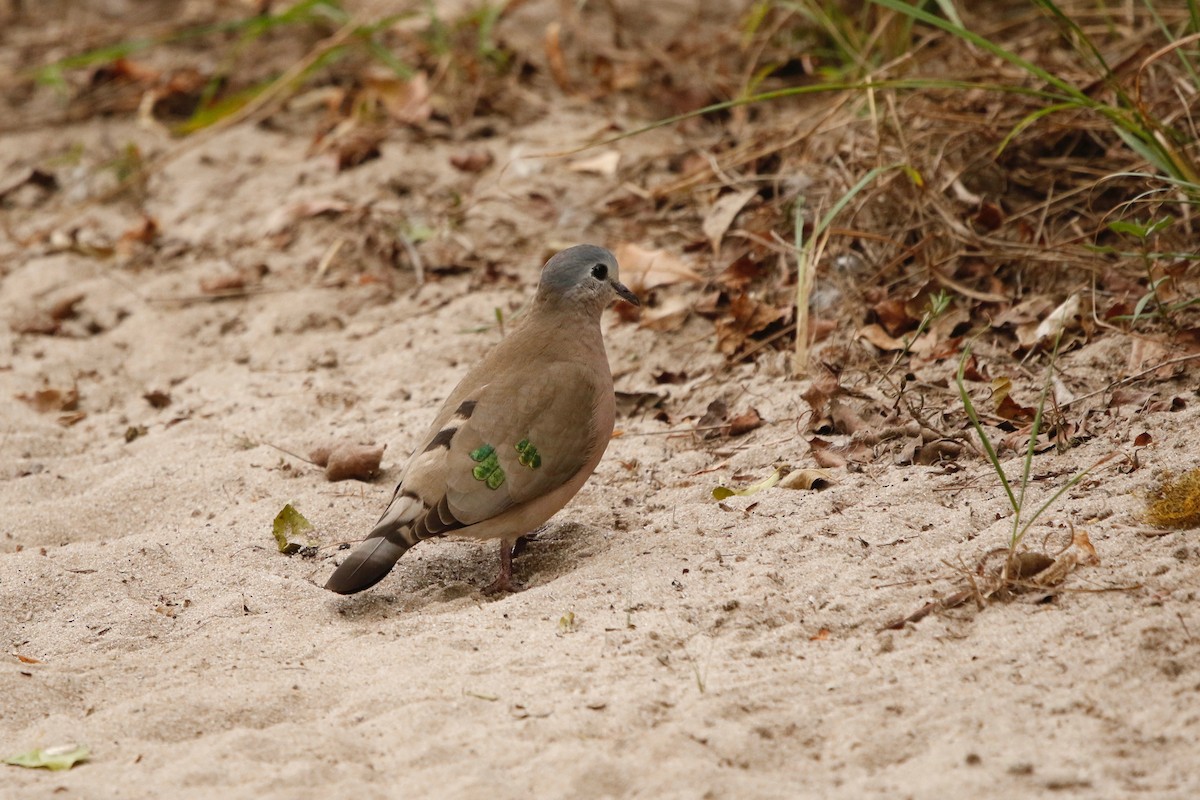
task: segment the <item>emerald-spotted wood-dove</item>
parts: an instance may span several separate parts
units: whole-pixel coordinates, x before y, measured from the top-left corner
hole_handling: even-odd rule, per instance
[[[358,592],[377,584],[407,550],[421,540],[449,534],[501,540],[501,571],[489,590],[512,589],[511,551],[515,540],[546,522],[578,492],[602,457],[614,428],[614,389],[600,328],[601,312],[617,297],[638,306],[638,298],[618,280],[618,265],[612,253],[594,245],[579,245],[555,254],[543,267],[536,296],[512,331],[466,374],[447,399],[406,465],[389,506],[371,532],[329,578],[325,588],[343,595]]]

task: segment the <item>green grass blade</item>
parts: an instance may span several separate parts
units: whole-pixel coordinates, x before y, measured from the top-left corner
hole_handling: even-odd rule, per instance
[[[995,55],[1033,76],[1054,87],[1081,107],[1093,108],[1100,104],[1077,87],[1027,60],[962,26],[936,16],[902,0],[871,0],[874,4],[879,5],[951,34]]]
[[[965,366],[969,357],[971,348],[969,342],[964,348],[963,353],[960,359],[956,379],[960,397],[968,417],[980,440],[988,458],[994,470],[998,476],[1015,513],[1019,513],[1020,507],[1002,467],[995,450],[989,438],[984,431],[965,385]]]

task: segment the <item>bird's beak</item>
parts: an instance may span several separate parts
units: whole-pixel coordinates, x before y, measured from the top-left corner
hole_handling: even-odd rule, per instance
[[[631,290],[621,283],[613,280],[612,285],[618,296],[633,305],[640,307],[640,302],[637,296]]]

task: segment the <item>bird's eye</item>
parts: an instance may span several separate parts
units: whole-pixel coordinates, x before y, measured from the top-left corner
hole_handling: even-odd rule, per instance
[[[608,272],[606,265],[602,263],[597,263],[592,268],[591,273],[593,277],[599,280],[606,280]]]

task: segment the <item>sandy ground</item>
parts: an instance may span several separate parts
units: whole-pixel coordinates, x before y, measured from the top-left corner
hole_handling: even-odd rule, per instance
[[[65,773],[2,768],[2,798],[390,798],[1200,797],[1200,549],[1195,532],[1141,535],[1142,498],[1159,470],[1194,468],[1200,403],[1185,385],[1183,411],[1140,415],[1116,409],[1105,431],[1080,448],[1036,460],[1038,503],[1077,469],[1151,431],[1139,470],[1125,475],[1114,460],[1062,498],[1049,520],[1085,527],[1102,560],[1073,574],[1062,593],[936,614],[898,631],[880,628],[954,588],[953,569],[1004,543],[1010,514],[994,474],[970,456],[956,473],[937,467],[868,467],[819,492],[774,490],[717,504],[710,489],[768,475],[774,462],[812,465],[804,432],[791,421],[809,411],[780,354],[730,367],[714,349],[711,323],[698,319],[667,335],[605,317],[618,391],[660,393],[672,420],[692,425],[714,398],[757,408],[771,424],[736,439],[676,435],[649,410],[627,408],[596,476],[516,562],[524,592],[492,598],[481,593],[496,567],[493,545],[433,541],[414,549],[376,590],[346,599],[322,590],[342,543],[363,536],[388,501],[399,465],[465,367],[500,337],[493,310],[516,311],[552,250],[582,240],[615,246],[629,234],[601,215],[612,179],[570,171],[565,161],[511,162],[514,152],[560,145],[604,123],[567,104],[552,121],[519,128],[494,141],[498,166],[477,177],[444,168],[452,145],[389,141],[381,159],[346,173],[307,153],[307,139],[265,129],[232,129],[177,160],[151,179],[146,207],[162,231],[151,257],[95,258],[61,239],[116,241],[139,220],[121,205],[91,206],[52,223],[60,238],[20,245],[52,218],[32,198],[12,212],[0,249],[0,316],[11,321],[74,292],[84,296],[64,335],[0,334],[0,756],[68,742],[87,743],[92,760]],[[412,271],[364,265],[354,235],[379,218],[436,228],[453,195],[463,198],[449,260],[473,268],[417,284]],[[52,142],[31,131],[0,142],[0,166],[13,171],[76,141],[90,154],[133,139],[152,152],[164,143],[125,122],[99,122],[59,131]],[[378,481],[329,484],[318,471],[270,446],[301,452],[332,437],[388,445]],[[271,537],[271,519],[290,500],[316,525],[317,557],[281,556]],[[45,388],[78,389],[80,419],[70,426],[16,398]],[[264,275],[254,294],[218,302],[200,292],[200,281],[239,270]],[[657,133],[621,147],[671,153],[677,133]],[[1114,341],[1096,360],[1120,363],[1129,344]],[[686,384],[657,385],[655,374],[684,368]],[[316,203],[339,203],[340,214],[289,213]],[[97,191],[84,170],[64,195]],[[154,390],[171,396],[163,409],[143,398]],[[351,242],[319,268],[339,236]]]

